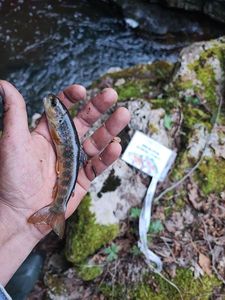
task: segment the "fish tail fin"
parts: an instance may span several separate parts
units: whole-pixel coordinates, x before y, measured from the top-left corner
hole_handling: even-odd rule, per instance
[[[51,204],[49,205],[44,207],[39,210],[29,217],[28,222],[34,224],[48,224],[59,237],[60,238],[62,239],[64,234],[65,228],[65,212],[63,211],[57,212],[52,209],[53,207]]]

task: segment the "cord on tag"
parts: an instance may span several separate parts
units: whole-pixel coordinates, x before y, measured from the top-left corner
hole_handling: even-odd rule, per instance
[[[151,182],[149,186],[145,197],[144,202],[139,219],[139,235],[140,239],[138,243],[138,246],[140,250],[144,255],[146,259],[147,265],[154,263],[157,266],[155,267],[157,272],[161,272],[163,264],[162,263],[161,259],[156,254],[149,250],[147,236],[151,218],[151,214],[153,198],[154,196],[158,181],[158,178],[154,177],[153,177]]]

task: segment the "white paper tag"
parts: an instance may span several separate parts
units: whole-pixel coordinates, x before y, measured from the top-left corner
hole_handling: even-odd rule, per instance
[[[149,175],[153,177],[147,191],[143,204],[139,220],[139,240],[138,244],[139,248],[144,255],[147,263],[155,272],[161,272],[163,265],[161,260],[159,256],[152,252],[148,247],[148,243],[147,236],[149,227],[151,220],[151,213],[154,196],[158,181],[163,181],[176,157],[176,153],[157,142],[144,134],[142,132],[136,131],[124,153],[122,159],[126,161],[129,164]]]
[[[159,178],[159,181],[163,181],[176,157],[176,153],[139,131],[136,131],[124,153],[122,157],[123,160],[145,173],[153,177]]]

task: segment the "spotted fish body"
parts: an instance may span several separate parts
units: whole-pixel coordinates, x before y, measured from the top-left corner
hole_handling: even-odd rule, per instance
[[[65,225],[65,213],[68,202],[74,190],[77,179],[79,169],[80,149],[80,144],[78,135],[76,129],[68,111],[66,108],[58,98],[52,94],[49,94],[44,100],[44,105],[49,131],[54,144],[57,158],[56,168],[57,176],[57,181],[53,191],[54,201],[49,205],[41,209],[32,215],[27,221],[34,224],[49,224],[59,237],[62,238],[64,233]]]

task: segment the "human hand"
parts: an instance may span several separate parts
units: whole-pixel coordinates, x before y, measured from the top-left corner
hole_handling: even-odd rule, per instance
[[[32,248],[45,234],[49,232],[49,227],[40,232],[33,224],[29,224],[27,220],[33,213],[52,202],[52,192],[56,179],[55,165],[56,159],[52,141],[49,133],[45,116],[42,117],[38,125],[34,131],[30,133],[28,126],[24,99],[16,89],[10,84],[4,81],[0,81],[0,93],[4,101],[4,107],[3,132],[0,141],[0,226],[1,232],[7,231],[7,234],[0,236],[0,246],[9,240],[14,236],[27,235],[25,240],[29,239],[32,241],[28,248]],[[87,155],[91,158],[91,162],[80,169],[73,197],[69,201],[66,213],[66,217],[71,215],[87,192],[91,182],[95,177],[91,164],[99,175],[111,164],[118,158],[121,152],[121,145],[117,142],[112,142],[113,138],[126,126],[130,119],[129,112],[124,108],[118,108],[99,129],[94,132],[92,136],[86,139],[83,143],[83,148]],[[105,90],[87,103],[74,119],[75,126],[81,139],[94,122],[110,107],[117,101],[117,93],[111,88]],[[84,87],[77,85],[72,85],[57,95],[67,107],[71,108],[74,103],[84,98],[86,94]]]

